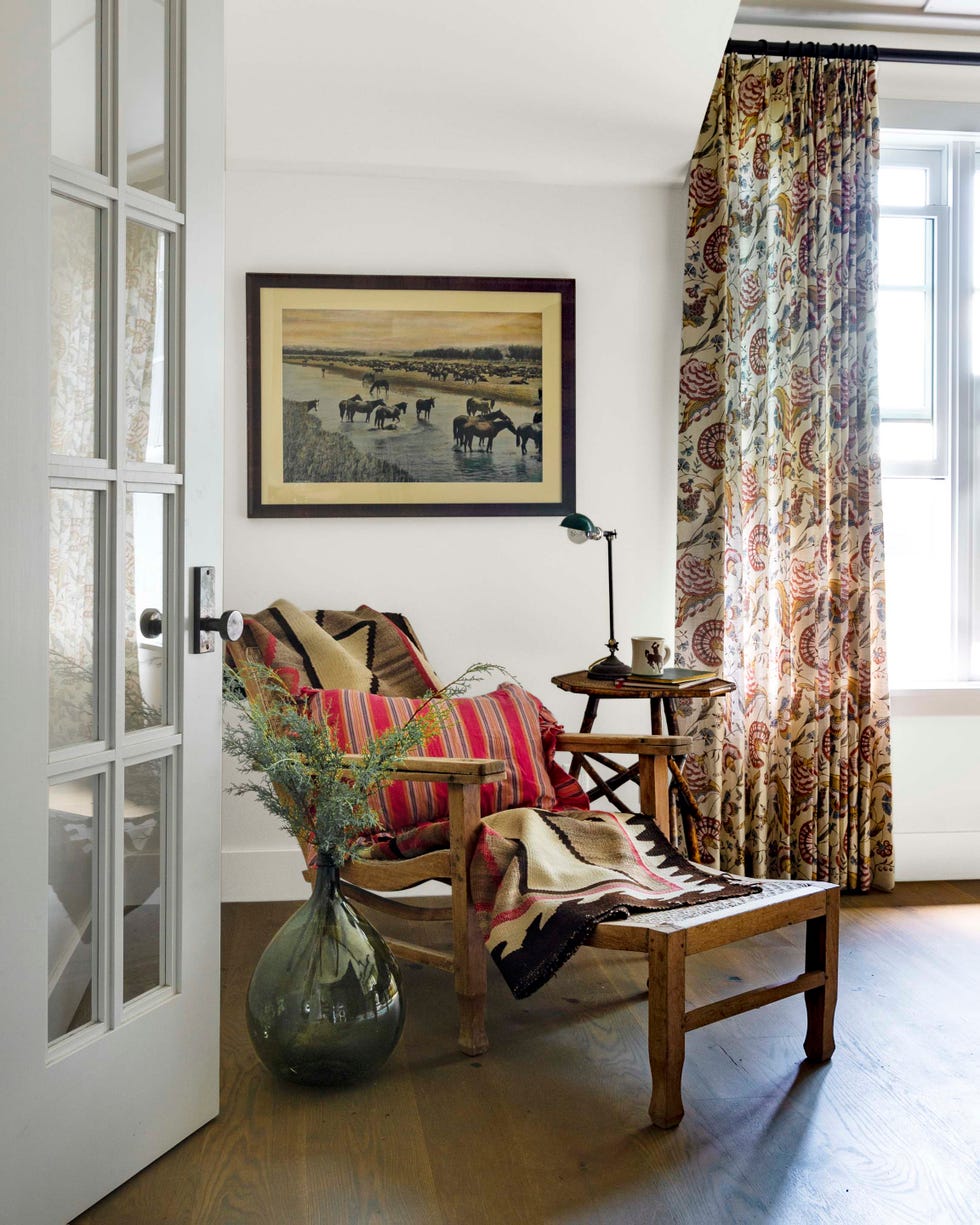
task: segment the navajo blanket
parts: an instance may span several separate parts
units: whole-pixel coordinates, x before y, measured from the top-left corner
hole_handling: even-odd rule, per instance
[[[323,610],[304,612],[286,599],[278,599],[265,609],[245,618],[245,631],[240,650],[277,671],[294,695],[304,688],[321,689],[344,689],[398,696],[420,697],[442,686],[418,645],[386,616],[362,604],[354,613]]]
[[[524,998],[543,986],[589,937],[599,923],[635,914],[681,907],[759,892],[762,886],[725,874],[699,868],[674,849],[649,816],[599,812],[555,813],[533,808],[516,808],[485,817],[469,874],[477,917],[493,960],[516,997]]]

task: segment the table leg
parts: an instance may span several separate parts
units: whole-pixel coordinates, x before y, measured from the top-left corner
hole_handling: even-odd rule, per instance
[[[697,820],[701,814],[695,797],[683,776],[681,762],[670,756],[668,763],[676,787],[689,859],[700,864],[700,851],[697,830]]]
[[[700,863],[700,851],[697,830],[697,824],[702,816],[696,798],[683,776],[685,757],[670,757],[669,762],[671,771],[677,791],[678,803],[687,845],[688,856],[696,863]],[[674,699],[663,696],[663,712],[668,734],[679,735]]]
[[[599,697],[589,694],[579,733],[587,734],[591,732],[596,720],[599,702]],[[578,778],[584,763],[584,757],[577,753],[572,756],[569,766],[569,774],[574,778]]]
[[[622,812],[626,813],[631,810],[614,793],[614,789],[628,779],[628,772],[621,772],[608,780],[604,780],[588,760],[583,760],[582,764],[586,773],[596,785],[586,793],[590,802],[601,797],[606,799],[613,807]]]

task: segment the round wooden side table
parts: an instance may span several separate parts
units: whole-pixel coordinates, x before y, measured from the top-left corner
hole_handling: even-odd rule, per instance
[[[563,691],[585,695],[587,700],[580,731],[586,734],[593,729],[601,700],[649,699],[652,733],[678,735],[675,700],[690,697],[708,699],[722,696],[735,690],[735,682],[719,677],[673,684],[631,677],[615,681],[591,679],[584,670],[552,677],[552,682]],[[622,812],[630,811],[615,793],[621,786],[638,778],[638,764],[624,768],[603,754],[574,754],[569,771],[576,777],[584,770],[594,784],[587,797],[591,800],[604,798]],[[668,761],[675,786],[689,857],[699,863],[697,823],[701,816],[697,800],[683,776],[684,757],[670,757]],[[604,778],[599,772],[598,765],[612,773]]]

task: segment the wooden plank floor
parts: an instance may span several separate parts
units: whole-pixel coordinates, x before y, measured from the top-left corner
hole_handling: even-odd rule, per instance
[[[427,967],[404,967],[407,1027],[393,1058],[374,1081],[341,1090],[316,1090],[277,1083],[256,1064],[243,1025],[243,997],[254,961],[293,904],[233,904],[223,907],[222,1115],[83,1215],[76,1225],[238,1225],[249,1221],[266,1225],[455,1225],[789,1223],[973,1225],[980,1220],[980,1059],[980,882],[901,884],[893,894],[844,899],[836,1054],[830,1064],[815,1069],[802,1062],[803,1004],[797,997],[689,1034],[684,1079],[685,1118],[677,1131],[661,1132],[649,1127],[643,957],[584,950],[537,996],[516,1002],[491,969],[489,1054],[475,1060],[455,1053],[454,1002],[449,977]],[[802,966],[801,940],[788,931],[692,958],[688,970],[689,1000],[702,1003],[707,990],[730,979],[732,991]],[[411,934],[410,926],[382,918],[376,925],[391,935]]]

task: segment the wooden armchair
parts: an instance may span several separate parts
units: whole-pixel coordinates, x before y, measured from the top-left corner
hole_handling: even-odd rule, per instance
[[[469,1057],[484,1053],[489,1048],[485,1020],[487,953],[477,924],[469,886],[469,868],[481,821],[480,786],[504,776],[502,761],[422,758],[405,760],[395,779],[448,783],[449,797],[450,847],[400,861],[353,860],[341,871],[344,895],[357,904],[410,920],[452,922],[453,954],[397,940],[387,941],[396,955],[453,973],[459,1010],[459,1048]],[[690,739],[683,737],[565,734],[559,738],[557,749],[572,752],[632,753],[639,758],[640,810],[654,815],[663,830],[668,811],[669,756],[689,752]],[[448,904],[423,908],[378,895],[433,881],[449,882],[451,894]],[[310,880],[315,869],[308,868],[304,875]]]
[[[805,996],[807,1024],[803,1050],[812,1062],[829,1060],[834,1048],[833,1021],[837,990],[838,886],[813,882],[765,881],[761,893],[599,924],[588,943],[596,948],[641,953],[648,961],[649,1054],[653,1081],[649,1113],[656,1127],[675,1127],[683,1115],[681,1083],[686,1032],[799,993]],[[405,759],[395,779],[448,784],[450,847],[403,860],[353,860],[342,870],[343,891],[354,904],[415,921],[446,922],[452,924],[452,953],[400,940],[388,940],[399,957],[432,966],[453,974],[459,1012],[459,1048],[469,1057],[488,1050],[486,1027],[487,953],[476,919],[468,874],[481,822],[480,787],[505,775],[502,761],[428,757]],[[741,992],[691,1010],[685,1007],[685,968],[687,956],[801,922],[807,923],[804,971],[790,980]],[[692,746],[688,737],[565,733],[558,738],[557,751],[636,756],[640,811],[650,815],[669,838],[670,759],[685,756]],[[383,895],[433,881],[450,884],[449,903],[417,907]],[[311,882],[315,870],[309,867],[303,875]],[[232,652],[234,663],[246,657]]]

